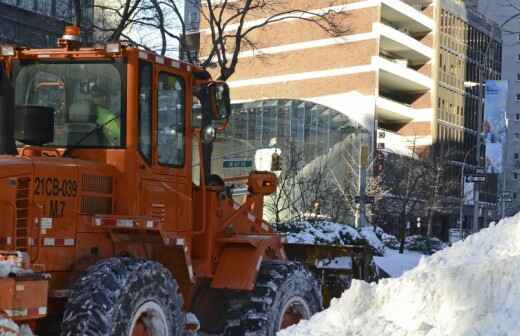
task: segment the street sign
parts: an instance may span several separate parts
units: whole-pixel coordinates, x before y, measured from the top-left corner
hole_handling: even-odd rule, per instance
[[[374,204],[375,202],[375,197],[373,196],[367,196],[365,195],[364,199],[364,203],[369,204]],[[361,201],[361,197],[359,196],[355,196],[354,199],[355,203],[360,203]]]
[[[252,160],[224,160],[223,163],[223,168],[251,168],[253,164],[252,165]]]
[[[482,183],[486,182],[487,178],[486,175],[467,175],[469,176],[465,176],[465,179],[466,183]]]

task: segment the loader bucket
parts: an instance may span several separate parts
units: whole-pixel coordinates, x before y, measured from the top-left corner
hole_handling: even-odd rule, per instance
[[[326,245],[304,244],[291,244],[287,243],[283,245],[289,260],[298,261],[304,263],[314,274],[321,283],[323,294],[323,300],[325,307],[328,307],[332,298],[340,297],[343,292],[349,288],[353,279],[368,281],[375,281],[375,272],[372,261],[372,255],[369,247],[364,245],[346,245],[342,246]]]

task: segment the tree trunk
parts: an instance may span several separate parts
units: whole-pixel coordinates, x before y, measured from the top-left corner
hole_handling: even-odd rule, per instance
[[[399,215],[400,229],[400,244],[399,253],[402,254],[404,253],[404,249],[406,233],[406,224],[404,218],[405,217],[401,215],[400,217]]]
[[[431,210],[429,210],[428,222],[427,227],[427,238],[429,239],[431,237],[432,233],[433,219],[433,215],[434,217],[435,212]]]

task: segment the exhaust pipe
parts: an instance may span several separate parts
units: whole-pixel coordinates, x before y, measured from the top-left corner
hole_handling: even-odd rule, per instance
[[[0,155],[16,155],[17,151],[14,136],[14,91],[6,74],[3,67],[0,63]]]

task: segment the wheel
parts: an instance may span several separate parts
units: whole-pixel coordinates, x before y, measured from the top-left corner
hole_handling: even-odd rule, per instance
[[[322,309],[322,299],[320,287],[312,274],[300,263],[281,261],[270,261],[262,263],[254,290],[250,292],[218,290],[206,290],[203,294],[206,298],[195,301],[194,311],[201,321],[201,331],[209,333],[217,333],[226,336],[275,336],[276,332],[298,322],[303,319],[308,319]],[[212,309],[213,314],[197,313],[208,309],[200,306],[199,302],[217,302],[219,310]],[[220,311],[219,317],[215,316],[215,311]]]
[[[168,270],[156,262],[126,258],[112,258],[100,262],[90,267],[75,285],[65,308],[61,329],[61,336],[76,336],[80,335],[91,336],[177,336],[182,335],[184,319],[181,309],[182,305],[182,299],[178,292],[178,286]]]

